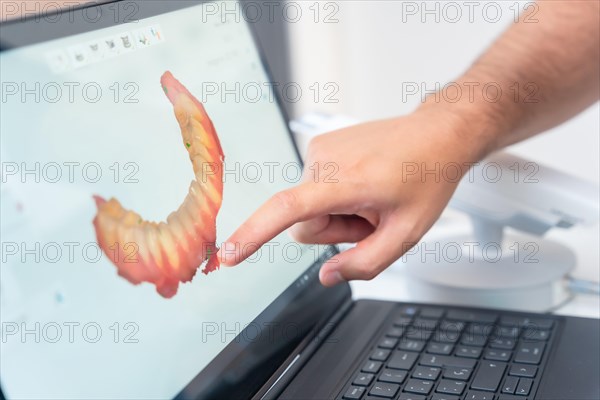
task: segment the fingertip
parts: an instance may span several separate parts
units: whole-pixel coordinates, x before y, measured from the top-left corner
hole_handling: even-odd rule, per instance
[[[222,247],[220,248],[216,254],[220,264],[226,267],[232,267],[238,264],[237,260],[238,258],[234,252],[236,250],[226,250],[232,246],[228,243],[224,243]]]
[[[320,276],[321,283],[325,286],[328,287],[332,287],[344,282],[346,282],[345,281],[339,272],[340,271],[332,271],[334,272],[325,273]]]
[[[322,266],[319,272],[319,278],[322,284],[327,287],[331,287],[341,283],[346,282],[339,270],[337,268],[337,264],[335,267],[330,265],[331,260],[330,260]],[[337,263],[337,260],[334,262]]]
[[[295,241],[299,243],[306,243],[305,239],[305,235],[303,231],[302,223],[296,223],[286,230],[290,238]]]
[[[288,228],[287,231],[287,232],[291,239],[296,241],[299,242],[297,235],[297,227],[298,223],[296,223]]]

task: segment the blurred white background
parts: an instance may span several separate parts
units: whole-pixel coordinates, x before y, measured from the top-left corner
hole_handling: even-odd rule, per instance
[[[418,106],[425,91],[411,95],[402,89],[405,84],[424,85],[425,90],[434,90],[437,84],[442,87],[462,74],[470,65],[509,25],[524,7],[533,7],[533,2],[520,0],[477,1],[329,0],[240,0],[251,9],[261,8],[261,16],[256,24],[261,42],[276,80],[282,84],[293,82],[303,89],[302,96],[285,104],[292,118],[315,111],[332,114],[341,113],[360,120],[383,118],[409,113]],[[515,146],[511,150],[520,155],[541,163],[548,164],[596,183],[600,182],[600,105],[596,103],[578,117],[542,135]],[[35,0],[24,2],[0,0],[0,20],[17,18],[20,10],[28,15],[37,10],[49,12],[64,4],[70,9],[80,4],[106,2],[110,0],[77,0],[71,1]],[[234,0],[224,0],[221,7],[236,10]]]
[[[339,93],[333,96],[339,103],[326,103],[323,97],[317,102],[308,94],[293,106],[295,116],[314,111],[346,114],[362,120],[388,117],[408,113],[417,107],[421,100],[420,95],[403,94],[403,83],[424,84],[427,89],[434,89],[436,84],[444,85],[458,77],[512,22],[516,11],[531,3],[522,1],[379,1],[364,0],[356,1],[319,2],[320,20],[315,22],[315,1],[295,2],[302,6],[303,15],[297,23],[286,23],[289,30],[291,77],[304,89],[318,82],[321,88],[329,81],[339,85]],[[544,134],[512,148],[519,155],[550,165],[597,183],[600,182],[600,107],[597,103],[580,116]],[[462,16],[457,18],[456,10],[461,10]],[[495,10],[502,10],[497,19]],[[332,92],[323,90],[323,94]]]

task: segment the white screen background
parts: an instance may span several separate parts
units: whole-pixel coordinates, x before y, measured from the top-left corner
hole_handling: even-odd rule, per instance
[[[82,260],[82,245],[95,242],[92,220],[96,212],[92,194],[118,198],[126,208],[138,211],[145,219],[161,221],[184,200],[193,174],[171,106],[160,87],[159,78],[168,69],[200,100],[204,82],[214,82],[232,89],[236,84],[268,81],[244,21],[204,21],[203,5],[152,18],[11,51],[1,55],[2,82],[25,82],[29,88],[55,81],[65,89],[65,82],[96,83],[104,90],[98,103],[82,100],[82,89],[75,89],[75,100],[72,104],[65,93],[58,103],[13,96],[2,103],[1,134],[2,162],[26,165],[77,162],[82,166],[94,162],[100,165],[103,176],[96,184],[83,180],[81,167],[75,169],[73,184],[64,175],[58,183],[36,182],[31,175],[6,177],[2,185],[2,242],[23,243],[29,248],[50,243],[77,242],[72,263],[64,253],[57,263],[35,260],[30,254],[23,263],[19,254],[3,258],[0,293],[3,329],[18,323],[19,332],[13,336],[3,332],[0,382],[8,398],[165,398],[175,396],[245,325],[251,321],[315,260],[314,251],[306,249],[298,260],[292,247],[287,258],[283,258],[282,246],[291,240],[284,234],[275,239],[274,260],[262,253],[261,261],[219,270],[206,276],[198,272],[192,283],[180,285],[179,293],[168,301],[158,295],[151,284],[135,286],[117,276],[115,267],[103,256],[97,263]],[[235,175],[226,175],[223,205],[217,221],[217,239],[219,244],[271,194],[292,184],[283,177],[283,166],[296,159],[275,101],[269,98],[256,102],[237,100],[231,95],[223,102],[219,96],[208,96],[205,105],[219,135],[228,165],[271,162],[279,163],[273,173],[275,184],[264,177],[257,183],[235,179]],[[165,42],[59,74],[52,71],[46,57],[49,52],[117,33],[159,24]],[[125,183],[126,163],[135,163],[137,183]],[[134,83],[136,103],[124,103],[126,83]],[[102,329],[101,338],[94,344],[85,340],[82,328],[89,323],[86,338],[96,338],[96,325]],[[54,323],[62,327],[61,338],[55,344],[45,339],[55,337]],[[218,326],[220,334],[207,335],[207,325]],[[121,163],[118,183],[110,166]],[[115,102],[115,92],[109,88],[117,83],[122,91]],[[41,334],[38,344],[35,332],[21,336],[23,327]],[[293,179],[296,171],[289,167],[287,176]],[[68,325],[73,326],[72,344]]]

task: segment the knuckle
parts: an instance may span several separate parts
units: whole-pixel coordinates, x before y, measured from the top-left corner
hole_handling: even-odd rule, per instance
[[[309,144],[309,148],[319,148],[322,143],[323,140],[322,135],[318,135],[316,136],[310,140]]]
[[[242,237],[253,237],[256,233],[256,225],[253,221],[247,220],[249,221],[244,221],[239,227],[237,231],[241,233]]]
[[[410,244],[411,248],[417,245],[421,239],[422,238],[422,234],[418,231],[413,229],[414,230],[408,231],[404,237],[404,242]]]
[[[355,272],[358,278],[364,280],[371,280],[377,276],[377,271],[372,265],[368,264],[360,264],[360,265],[356,267]]]
[[[294,241],[301,243],[308,243],[309,237],[309,236],[306,231],[302,226],[302,224],[296,224],[289,228],[288,232]]]
[[[284,209],[293,209],[297,207],[298,203],[298,198],[296,194],[292,191],[287,190],[287,191],[278,192],[271,198],[276,207]]]
[[[313,159],[317,158],[323,148],[324,148],[323,141],[324,140],[321,135],[317,136],[310,140],[309,145],[308,143],[307,153],[310,158]]]
[[[399,227],[397,231],[397,237],[401,238],[401,242],[404,244],[412,244],[411,247],[417,244],[421,239],[423,235],[423,229],[419,225],[418,221],[407,220],[402,221],[398,221],[397,223]]]

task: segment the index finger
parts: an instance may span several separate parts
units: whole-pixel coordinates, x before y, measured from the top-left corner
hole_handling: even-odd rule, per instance
[[[277,193],[268,200],[256,211],[235,231],[218,252],[219,259],[222,264],[228,266],[235,266],[253,254],[263,245],[296,223],[322,215],[340,211],[343,206],[341,199],[348,199],[337,189],[330,186],[308,182]]]

